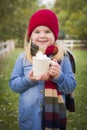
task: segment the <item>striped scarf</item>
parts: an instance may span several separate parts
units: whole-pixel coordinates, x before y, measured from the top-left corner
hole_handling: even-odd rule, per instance
[[[43,112],[43,120],[42,124],[43,126],[43,130],[66,130],[66,109],[63,98],[61,92],[59,92],[58,87],[56,84],[57,83],[54,83],[50,80],[46,81],[45,82],[45,102]],[[52,49],[54,50],[54,48],[52,48],[50,49],[52,55]]]
[[[44,113],[44,117],[43,124],[44,130],[65,130],[66,128],[66,110],[64,102],[61,94],[57,89],[57,88],[56,84],[50,81],[46,81],[45,84],[45,100]]]

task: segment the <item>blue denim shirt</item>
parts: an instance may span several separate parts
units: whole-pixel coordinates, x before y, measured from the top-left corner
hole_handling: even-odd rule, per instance
[[[31,81],[28,76],[31,69],[32,69],[32,65],[25,57],[25,53],[22,53],[17,59],[12,73],[11,77],[9,81],[9,85],[14,92],[20,93],[19,108],[19,124],[20,130],[42,130],[42,124],[41,126],[42,118],[42,114],[44,99],[44,81]],[[56,78],[53,79],[53,83],[54,82],[58,85],[58,89],[63,93],[63,98],[64,96],[64,94],[72,92],[75,89],[76,85],[76,81],[74,77],[69,59],[66,55],[61,63],[61,72],[60,77]]]

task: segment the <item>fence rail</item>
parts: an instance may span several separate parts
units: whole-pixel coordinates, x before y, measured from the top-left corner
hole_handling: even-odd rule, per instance
[[[8,40],[5,42],[0,42],[0,58],[1,58],[7,55],[7,53],[8,53],[13,50],[15,49],[15,40]],[[78,47],[84,47],[85,43],[84,45],[84,42],[87,42],[87,41],[83,40],[84,41],[78,40],[58,40],[57,42],[61,44],[62,43],[67,47],[71,49],[72,49],[77,46]],[[75,43],[76,43],[76,44],[75,45]],[[83,44],[82,45],[82,43],[83,43]]]
[[[61,44],[62,43],[67,47],[71,49],[71,50],[75,47],[85,47],[86,44],[83,44],[87,42],[86,40],[81,41],[83,40],[58,40],[57,42]]]
[[[11,51],[15,49],[15,41],[13,40],[8,40],[5,42],[0,42],[0,58],[4,57],[5,56]]]

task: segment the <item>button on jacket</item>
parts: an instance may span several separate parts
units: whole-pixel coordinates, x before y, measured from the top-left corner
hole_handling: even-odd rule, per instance
[[[26,53],[22,53],[17,59],[13,69],[12,74],[9,81],[9,85],[11,89],[15,92],[20,93],[19,106],[19,126],[20,130],[42,130],[42,124],[41,126],[42,119],[42,115],[44,100],[44,81],[31,81],[29,78],[29,72],[30,72],[32,68],[32,64],[26,59],[25,54]],[[55,82],[58,86],[59,91],[61,91],[63,95],[63,99],[64,98],[64,94],[72,92],[75,89],[76,85],[76,81],[73,74],[70,62],[67,56],[65,56],[63,60],[61,62],[61,72],[60,77],[56,78],[53,78],[53,82]]]

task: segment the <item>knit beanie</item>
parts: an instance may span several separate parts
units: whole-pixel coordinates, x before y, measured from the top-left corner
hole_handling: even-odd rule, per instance
[[[58,39],[59,27],[58,23],[58,19],[55,13],[52,11],[48,9],[42,9],[38,11],[33,14],[30,19],[28,27],[28,37],[29,39],[31,35],[33,30],[37,27],[40,26],[46,26],[50,28],[53,33],[55,37],[55,41],[56,40]]]

